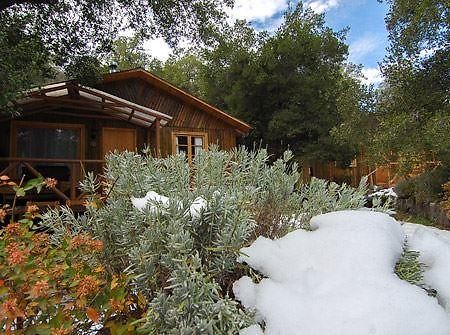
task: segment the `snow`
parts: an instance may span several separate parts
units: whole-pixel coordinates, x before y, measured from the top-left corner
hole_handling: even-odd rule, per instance
[[[376,191],[368,195],[369,198],[374,197],[390,197],[397,198],[398,196],[394,190],[393,188],[386,188],[388,189],[384,189],[374,190]]]
[[[253,325],[251,326],[241,330],[239,333],[239,335],[263,335],[263,332],[260,326],[258,325]]]
[[[192,218],[195,219],[199,219],[201,214],[201,212],[205,210],[207,206],[207,202],[204,198],[200,197],[197,197],[190,206],[189,210]]]
[[[402,253],[405,236],[400,223],[383,213],[368,211],[340,211],[321,215],[311,218],[311,225],[314,231],[296,230],[277,240],[260,237],[249,247],[241,249],[241,255],[238,260],[246,263],[266,277],[258,283],[253,283],[249,277],[243,277],[234,283],[233,290],[236,298],[247,308],[255,309],[265,322],[264,332],[257,326],[240,331],[245,335],[279,335],[359,335],[363,334],[392,335],[450,335],[450,318],[435,298],[429,297],[424,290],[399,279],[394,272],[395,264]],[[431,241],[420,245],[431,249]],[[438,260],[437,253],[433,250],[435,266]],[[430,281],[439,275],[431,275]],[[445,287],[442,279],[440,288]],[[440,244],[436,249],[445,248]],[[439,267],[444,268],[443,264],[439,262]]]
[[[159,210],[163,209],[167,209],[170,205],[171,201],[176,201],[165,196],[161,195],[156,192],[152,191],[148,191],[145,196],[141,198],[131,197],[131,201],[134,207],[142,211],[148,209],[151,213],[155,213]],[[202,197],[197,197],[192,203],[186,211],[183,215],[190,215],[192,219],[197,220],[200,218],[201,214],[207,207],[207,201]],[[177,201],[178,207],[181,211],[183,208],[182,203]]]
[[[146,209],[149,204],[151,205],[147,208],[151,211],[150,212],[154,213],[159,209],[157,208],[161,206],[164,207],[168,207],[169,205],[169,198],[161,195],[153,191],[148,191],[144,197],[143,198],[139,198],[131,197],[131,201],[134,207],[135,207],[140,210],[142,210]]]
[[[403,225],[408,237],[408,243],[409,249],[420,251],[419,261],[426,265],[426,269],[424,275],[424,283],[428,286],[434,288],[438,293],[437,297],[442,306],[446,309],[447,312],[450,316],[450,232],[431,227],[427,227],[418,225],[406,223]]]

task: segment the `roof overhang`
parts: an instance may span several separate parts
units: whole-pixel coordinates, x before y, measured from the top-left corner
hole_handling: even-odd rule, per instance
[[[252,128],[250,125],[228,114],[200,99],[188,93],[160,78],[141,68],[111,73],[104,75],[103,83],[105,83],[135,78],[141,79],[165,91],[171,95],[175,96],[197,108],[208,113],[217,118],[220,119],[234,128],[236,132],[242,135],[248,134]]]
[[[84,110],[85,111],[97,112],[111,116],[112,118],[121,119],[143,127],[150,127],[158,119],[161,125],[167,124],[172,118],[171,116],[137,104],[100,90],[70,81],[47,85],[42,87],[37,87],[30,90],[25,97],[15,102],[21,107],[26,110],[32,110],[35,108],[45,108],[45,106],[51,106]]]

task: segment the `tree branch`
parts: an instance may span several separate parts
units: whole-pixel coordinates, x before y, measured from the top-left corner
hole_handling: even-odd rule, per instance
[[[0,12],[14,5],[27,4],[42,4],[54,2],[51,0],[6,0],[0,2]]]

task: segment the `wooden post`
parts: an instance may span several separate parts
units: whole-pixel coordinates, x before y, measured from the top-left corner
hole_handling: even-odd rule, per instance
[[[161,133],[160,120],[158,117],[155,121],[155,147],[156,155],[157,157],[161,157]]]
[[[29,171],[36,177],[38,177],[42,175],[32,166],[27,162],[23,162],[23,165],[26,166]],[[57,188],[55,187],[51,187],[52,191],[65,200],[69,200],[69,197],[68,197],[61,191]]]
[[[76,164],[74,163],[72,163],[70,168],[71,172],[70,189],[70,200],[75,200],[76,198],[76,190],[79,179],[78,172],[77,174]]]

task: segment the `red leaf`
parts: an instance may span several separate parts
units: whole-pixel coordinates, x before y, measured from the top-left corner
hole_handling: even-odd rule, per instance
[[[100,316],[98,311],[96,309],[89,307],[86,310],[86,314],[89,319],[93,321],[98,323],[99,321]]]

